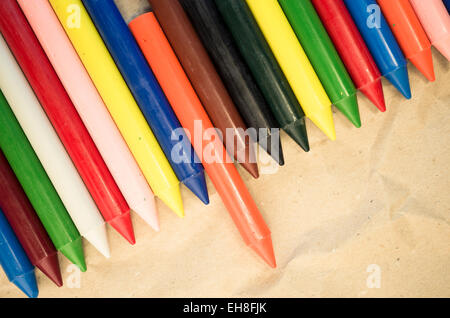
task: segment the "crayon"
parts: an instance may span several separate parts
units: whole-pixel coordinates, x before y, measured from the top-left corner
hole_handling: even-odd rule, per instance
[[[450,0],[443,0],[443,2],[449,14],[450,14]]]
[[[32,264],[38,268],[59,287],[63,285],[58,258],[57,252],[55,248],[37,215],[5,157],[2,151],[0,151],[0,207],[25,251]]]
[[[310,151],[305,122],[304,113],[290,86],[269,46],[259,28],[248,6],[245,1],[225,0],[216,0],[215,2],[226,24],[234,39],[235,43],[246,62],[278,123],[283,130],[306,151]]]
[[[0,36],[0,88],[3,92],[16,118],[23,130],[69,214],[80,233],[84,237],[96,247],[107,258],[110,254],[104,221],[72,162],[45,113],[2,36]]]
[[[411,93],[406,60],[379,7],[374,0],[343,0],[368,47],[383,76],[385,76],[407,99],[411,99]]]
[[[313,68],[281,8],[279,4],[276,0],[246,0],[260,28],[271,48],[290,84],[307,117],[332,140],[336,139],[335,130],[331,108],[331,102],[328,97]]]
[[[247,128],[232,99],[193,27],[178,0],[149,0],[150,4],[175,53],[180,61],[197,94],[216,128],[221,132],[224,144],[231,157],[236,159],[253,177],[257,178],[259,174],[251,138],[246,132]]]
[[[213,1],[207,0],[181,0],[180,2],[189,17],[192,24],[214,64],[230,95],[248,127],[256,129],[256,135],[254,138],[259,142],[260,146],[274,158],[279,164],[284,165],[282,149],[278,134],[278,140],[272,140],[271,132],[271,128],[275,128],[276,124],[275,120],[261,92],[256,84],[250,71],[241,56],[237,48],[234,44],[234,41]],[[274,149],[273,153],[270,151]]]
[[[347,71],[321,22],[319,17],[310,0],[299,1],[289,0],[280,0],[279,2],[295,33],[325,89],[332,102],[353,124],[357,128],[361,127],[361,122],[356,94],[356,89]]]
[[[357,88],[382,112],[386,111],[386,107],[381,80],[381,74],[370,52],[344,4],[342,0],[311,0],[337,50],[340,56],[352,78]]]
[[[51,6],[47,0],[38,0],[31,2],[19,2],[27,17],[32,11],[32,16],[29,20],[42,46],[73,103],[82,121],[89,133],[112,176],[128,204],[138,201],[140,206],[139,194],[144,193],[143,198],[148,197],[153,198],[149,188],[128,148],[105,106],[102,100],[66,34]],[[130,243],[134,244],[135,240],[129,212],[122,211],[105,220],[114,226],[118,224],[118,230]]]
[[[450,61],[450,14],[446,10],[444,3],[440,0],[434,0],[424,1],[410,0],[410,2],[413,7],[433,46],[438,50]]]
[[[0,146],[10,165],[48,234],[55,247],[73,263],[77,265],[82,271],[86,271],[86,266],[84,256],[81,237],[40,162],[15,117],[2,92],[0,90]],[[3,12],[2,4],[6,1],[0,1],[0,12]]]
[[[179,98],[185,101],[185,103],[173,103],[173,108],[182,125],[188,132],[196,152],[202,160],[205,169],[247,245],[251,246],[270,266],[275,267],[275,261],[271,239],[270,232],[246,187],[227,153],[220,139],[190,82],[157,20],[153,12],[149,12],[138,17],[131,22],[130,26],[143,50],[157,77],[163,87],[170,86],[180,94]],[[212,135],[209,140],[205,137],[208,133]]]
[[[9,281],[16,285],[24,294],[31,298],[36,298],[38,295],[38,289],[33,265],[30,262],[23,248],[20,244],[12,229],[2,211],[0,209],[0,263],[7,276]]]
[[[87,0],[83,2],[102,36],[124,78],[131,90],[143,114],[151,128],[179,180],[184,184],[206,205],[209,201],[203,168],[195,154],[184,131],[170,106],[168,101],[126,24],[118,9],[112,0],[103,1],[93,0]]]
[[[431,44],[424,30],[409,1],[410,0],[400,0],[396,1],[382,0],[378,0],[378,4],[379,4],[385,17],[389,24],[406,58],[412,62],[429,81],[434,81],[435,77],[432,57]]]
[[[154,193],[158,197],[170,207],[176,210],[175,203],[180,203],[180,195],[176,185],[177,181],[174,173],[156,139],[150,129],[132,95],[82,3],[81,0],[58,0],[51,3],[73,45],[77,52],[116,124],[139,166],[144,176]],[[155,230],[159,230],[159,223],[156,213],[142,213],[141,215]],[[141,208],[132,207],[136,212],[143,211],[152,211],[154,203],[150,197]],[[79,25],[75,28],[72,24],[73,13],[79,20]]]
[[[2,21],[1,30],[5,39],[28,80],[42,106],[95,202],[104,219],[130,241],[134,241],[134,236],[129,215],[130,209],[105,164],[81,119],[33,31],[16,1],[2,1],[1,7],[4,13]],[[21,4],[39,35],[36,19],[37,15],[22,2]],[[42,44],[46,44],[41,35]],[[115,216],[124,216],[119,219]],[[25,3],[33,4],[34,1]]]

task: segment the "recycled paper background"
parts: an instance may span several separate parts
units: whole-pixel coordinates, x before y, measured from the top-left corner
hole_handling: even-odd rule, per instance
[[[76,273],[65,258],[60,257],[65,286],[59,289],[40,272],[36,271],[41,297],[407,297],[450,297],[450,63],[433,48],[437,81],[431,84],[410,64],[409,68],[413,99],[407,101],[387,80],[383,81],[388,110],[383,115],[362,94],[358,93],[363,128],[357,129],[334,108],[337,141],[331,142],[308,120],[308,130],[312,151],[306,154],[283,132],[282,140],[286,164],[274,173],[262,175],[257,181],[238,167],[271,230],[278,265],[278,269],[270,269],[243,242],[209,179],[210,205],[205,207],[186,187],[181,187],[187,217],[180,219],[159,201],[161,231],[157,234],[136,215],[132,215],[138,244],[131,246],[108,226],[112,257],[107,260],[85,241],[85,249],[88,271],[80,275],[78,287]],[[116,0],[129,19],[146,4],[144,0]],[[23,296],[8,280],[2,271],[0,277],[0,298]],[[379,273],[379,288],[374,284]]]

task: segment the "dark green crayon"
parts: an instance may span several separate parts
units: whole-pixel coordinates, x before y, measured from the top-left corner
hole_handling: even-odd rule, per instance
[[[280,67],[245,1],[227,0],[214,0],[228,28],[231,32],[236,44],[250,69],[271,110],[282,129],[294,139],[305,151],[309,151],[309,145],[305,123],[305,115]]]

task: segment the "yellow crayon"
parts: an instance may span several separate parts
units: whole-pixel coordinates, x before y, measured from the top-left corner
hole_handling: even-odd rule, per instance
[[[280,66],[302,107],[307,117],[317,126],[332,140],[336,139],[334,124],[331,109],[331,102],[298,40],[277,0],[246,0],[258,24],[270,46]]]
[[[151,130],[120,73],[103,41],[82,3],[81,0],[49,0],[66,32],[106,105],[110,113],[154,193],[158,197],[178,215],[182,217],[184,213],[179,184],[178,180]]]

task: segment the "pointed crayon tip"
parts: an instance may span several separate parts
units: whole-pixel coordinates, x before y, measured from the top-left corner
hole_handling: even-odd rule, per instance
[[[386,111],[386,107],[384,95],[383,90],[382,83],[380,79],[377,80],[358,89],[381,111],[381,112],[385,112]]]
[[[259,174],[258,167],[257,163],[247,162],[242,162],[240,163],[252,176],[252,177],[256,179],[259,178]]]
[[[205,205],[209,204],[209,197],[206,183],[204,174],[203,170],[192,176],[182,181],[182,183],[186,185]]]
[[[271,267],[276,269],[276,261],[273,248],[272,240],[270,235],[260,240],[258,240],[249,246]]]
[[[132,223],[129,211],[128,213],[123,214],[114,218],[114,219],[108,221],[109,224],[120,234],[131,244],[134,245],[136,241],[135,242],[135,237]]]
[[[267,136],[261,138],[265,138],[264,142],[259,141],[259,144],[264,151],[265,151],[281,166],[285,165],[284,164],[284,158],[280,137],[279,133],[277,137],[277,139],[273,138],[275,136],[267,134]],[[272,142],[276,142],[278,144],[274,144],[272,148]]]
[[[320,112],[319,110],[317,113],[309,114],[307,115],[320,130],[322,130],[329,139],[333,141],[336,140],[336,136],[334,122],[331,109],[331,104],[328,108],[328,106]]]
[[[411,97],[411,92],[409,80],[408,72],[406,67],[399,67],[394,71],[385,75],[386,78],[402,93],[405,98],[410,99]]]
[[[63,282],[60,270],[57,253],[53,253],[42,259],[34,265],[38,268],[59,287],[63,286]]]
[[[106,228],[104,223],[102,223],[102,224],[93,229],[86,233],[83,233],[83,237],[87,239],[99,252],[107,258],[111,257],[110,256],[110,250],[107,236],[106,232]]]
[[[136,206],[131,206],[131,210],[138,214],[149,226],[156,231],[159,231],[160,229],[158,214],[156,207],[155,198],[153,195]]]
[[[449,62],[450,60],[450,34],[449,34],[439,41],[433,43],[433,46],[443,55],[444,55]]]
[[[345,97],[334,104],[352,123],[355,127],[360,128],[361,126],[361,122],[358,104],[356,94]]]
[[[181,218],[183,218],[185,214],[184,213],[183,203],[182,201],[180,189],[178,185],[179,184],[172,186],[165,189],[165,191],[161,191],[161,190],[157,193],[154,194],[161,199],[175,214]]]
[[[59,249],[63,255],[65,255],[71,262],[79,267],[82,272],[85,272],[87,268],[86,266],[83,249],[81,237],[80,237],[75,240],[67,244]]]
[[[435,75],[434,71],[432,53],[431,49],[426,49],[410,57],[409,58],[409,59],[414,66],[431,82],[435,82]]]
[[[30,298],[35,298],[37,297],[39,293],[38,289],[34,270],[31,271],[23,275],[15,277],[12,281],[22,292]]]
[[[301,119],[297,119],[296,121],[291,123],[283,128],[283,129],[305,152],[309,152],[310,150],[309,142],[306,128],[305,119],[303,116]]]

